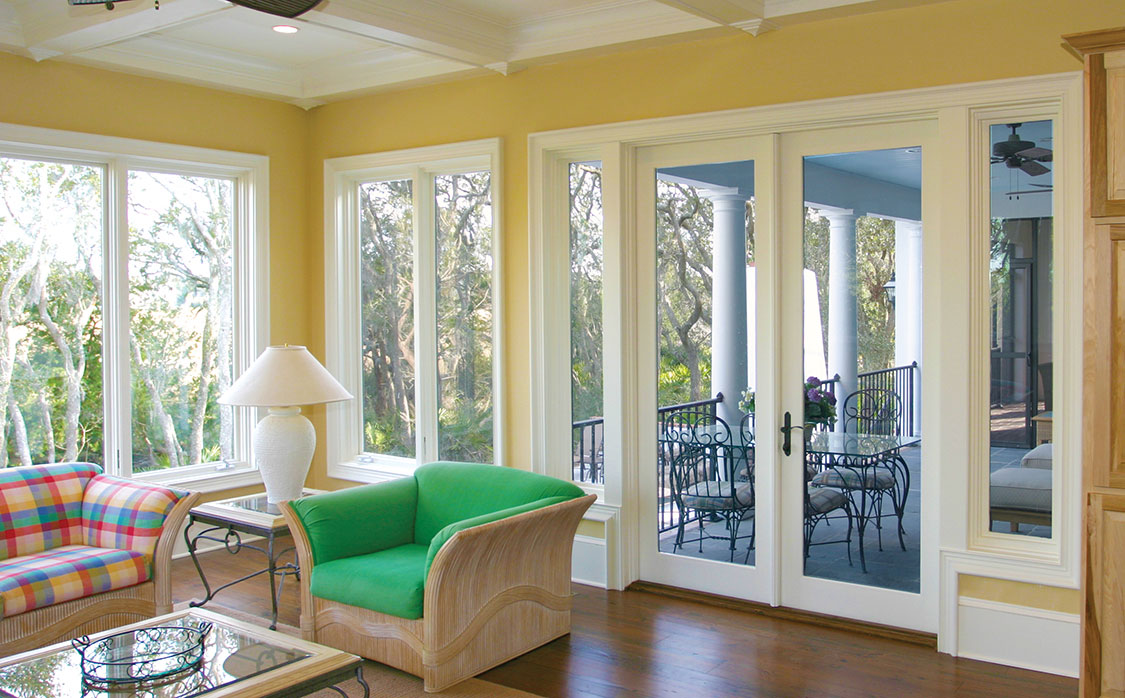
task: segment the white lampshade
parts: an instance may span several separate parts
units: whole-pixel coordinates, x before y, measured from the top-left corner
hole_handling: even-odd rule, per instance
[[[242,406],[277,407],[308,405],[342,401],[354,397],[302,346],[269,346],[258,358],[220,397],[218,403]]]

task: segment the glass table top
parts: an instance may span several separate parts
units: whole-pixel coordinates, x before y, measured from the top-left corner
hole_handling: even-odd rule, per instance
[[[893,436],[872,434],[833,432],[815,432],[806,446],[806,453],[836,456],[872,457],[889,453],[905,447],[920,444],[920,437],[912,436]]]
[[[266,494],[262,493],[263,494],[253,495],[216,503],[233,508],[253,512],[271,515],[280,516],[281,512],[278,505],[269,503]],[[316,493],[311,490],[303,490],[301,496],[303,497]]]
[[[202,695],[215,689],[232,684],[311,656],[304,651],[283,647],[216,622],[206,636],[201,666],[197,671],[180,675],[166,682],[155,682],[129,686],[116,686],[109,690],[84,684],[82,676],[81,659],[77,651],[71,648],[0,669],[0,698],[118,698],[133,697],[156,698],[185,698]],[[199,627],[203,620],[189,615],[167,622],[169,626]]]

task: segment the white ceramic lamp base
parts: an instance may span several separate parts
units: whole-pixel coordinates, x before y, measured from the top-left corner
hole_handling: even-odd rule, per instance
[[[298,498],[302,492],[315,448],[315,431],[311,422],[301,414],[298,407],[271,407],[268,415],[257,424],[253,438],[253,445],[257,465],[265,486],[268,502],[273,504]]]

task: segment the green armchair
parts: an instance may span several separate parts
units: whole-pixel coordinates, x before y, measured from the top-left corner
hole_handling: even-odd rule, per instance
[[[302,637],[390,665],[423,678],[427,692],[437,692],[570,632],[570,585],[573,538],[580,520],[595,498],[568,482],[520,470],[489,465],[440,462],[419,467],[412,477],[313,496],[286,503],[282,509],[294,538],[301,569]]]

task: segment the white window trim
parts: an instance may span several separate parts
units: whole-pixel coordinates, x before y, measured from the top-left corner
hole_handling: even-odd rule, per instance
[[[126,278],[119,272],[127,267],[127,246],[120,243],[127,230],[126,182],[130,169],[227,178],[235,181],[237,229],[246,233],[235,238],[234,303],[236,317],[235,366],[237,375],[252,363],[268,343],[269,333],[268,235],[269,157],[252,154],[0,123],[0,154],[94,165],[104,168],[104,233],[105,239],[103,305],[106,332],[115,327],[118,335],[104,355],[103,389],[105,393],[106,471],[148,482],[186,487],[206,492],[262,483],[254,464],[250,438],[255,414],[251,408],[236,408],[234,450],[238,459],[228,464],[205,463],[132,475],[129,461],[131,412],[130,391],[127,359],[117,356],[128,344],[128,293],[119,286]],[[248,258],[253,260],[244,266],[237,261]],[[115,248],[119,256],[111,258]]]
[[[565,257],[558,259],[561,240],[568,238],[565,220],[567,189],[558,179],[558,166],[577,154],[600,148],[603,155],[603,205],[608,267],[610,245],[624,245],[626,254],[636,233],[630,184],[636,147],[704,138],[789,132],[826,127],[937,118],[943,142],[941,200],[957,204],[940,210],[940,229],[954,234],[946,241],[931,235],[922,252],[928,268],[963,268],[969,255],[971,185],[965,175],[972,172],[971,111],[1053,104],[1056,110],[1056,143],[1066,162],[1054,161],[1061,183],[1055,193],[1056,246],[1065,243],[1066,251],[1056,257],[1055,335],[1058,358],[1056,401],[1069,408],[1054,425],[1065,449],[1055,475],[1056,532],[1042,550],[1019,536],[999,536],[996,545],[981,546],[980,525],[988,506],[988,460],[968,463],[970,415],[940,412],[948,405],[968,405],[980,386],[971,385],[965,367],[975,361],[975,376],[988,368],[980,356],[950,351],[931,362],[923,379],[923,412],[929,416],[928,434],[944,434],[922,440],[926,461],[944,463],[941,481],[928,480],[938,491],[941,556],[956,554],[979,561],[974,569],[990,571],[991,576],[1079,588],[1082,533],[1080,492],[1081,472],[1081,254],[1081,147],[1082,73],[1073,72],[856,96],[532,133],[529,137],[529,248],[530,252],[532,468],[538,472],[561,473],[555,447],[570,430],[570,413],[554,401],[560,353],[555,346],[563,319],[546,312],[551,296],[566,292]],[[633,424],[640,418],[633,395],[640,381],[651,379],[628,370],[637,332],[626,317],[613,344],[606,328],[607,365],[616,345],[626,360],[619,380],[622,428],[621,460],[611,464],[607,449],[606,489],[598,497],[608,505],[621,507],[620,539],[612,542],[619,567],[609,572],[626,585],[639,578],[636,483],[642,474]],[[967,282],[925,285],[923,303],[972,307]],[[936,329],[955,332],[961,347],[971,347],[970,321],[945,311],[942,316],[928,319],[924,334]],[[625,274],[636,274],[621,258]],[[612,407],[606,402],[607,424]]]
[[[502,224],[503,220],[501,139],[496,138],[452,144],[326,159],[324,177],[325,194],[326,366],[357,399],[327,406],[326,452],[328,476],[359,482],[374,482],[410,475],[419,463],[433,461],[437,456],[437,443],[422,443],[423,428],[418,430],[417,458],[411,458],[363,453],[361,389],[359,291],[358,215],[357,184],[363,181],[411,178],[414,182],[414,201],[416,227],[432,208],[429,175],[488,170],[491,178],[493,267],[491,283],[493,322],[493,434],[494,464],[505,465],[504,417],[505,412]],[[433,247],[415,229],[415,254],[418,270],[414,284],[426,283],[433,264]],[[433,309],[419,309],[416,295],[416,346],[430,343],[435,330]],[[416,394],[436,394],[436,376],[427,376],[420,370],[416,380]],[[437,416],[427,412],[435,407],[418,400],[416,418],[419,423]]]
[[[970,443],[974,445],[970,467],[969,549],[998,555],[1015,554],[1027,559],[1058,563],[1061,556],[1059,534],[1080,527],[1081,506],[1077,503],[1080,483],[1069,476],[1081,461],[1081,409],[1059,411],[1054,440],[1055,463],[1066,467],[1052,467],[1052,537],[1043,539],[990,530],[989,501],[990,487],[988,442],[990,371],[987,355],[990,333],[988,310],[991,298],[989,283],[989,261],[991,212],[988,192],[990,167],[981,155],[972,174],[970,290],[971,314],[970,345],[985,356],[970,362],[970,389],[974,408],[970,415]],[[1052,341],[1062,372],[1053,378],[1060,405],[1081,405],[1082,314],[1081,309],[1082,267],[1082,245],[1067,244],[1067,240],[1080,240],[1082,228],[1082,116],[1080,99],[1065,100],[1061,96],[1011,107],[989,105],[970,111],[970,144],[974,154],[987,154],[991,148],[990,126],[1020,121],[1053,120],[1055,149],[1062,155],[1053,159],[1054,174],[1052,244],[1054,264]]]

